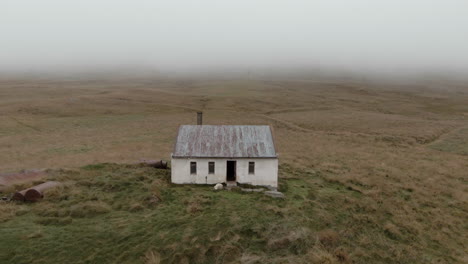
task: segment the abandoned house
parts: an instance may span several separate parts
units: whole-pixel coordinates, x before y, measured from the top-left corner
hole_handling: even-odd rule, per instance
[[[267,186],[276,188],[278,181],[278,160],[270,126],[234,125],[182,125],[179,129],[174,150],[172,154],[171,177],[173,183],[182,184],[212,184],[221,183],[234,184],[238,183]]]

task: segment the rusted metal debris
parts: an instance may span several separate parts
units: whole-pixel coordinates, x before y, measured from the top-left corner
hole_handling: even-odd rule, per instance
[[[25,200],[28,201],[34,202],[39,200],[43,198],[43,192],[46,190],[57,186],[61,184],[60,183],[55,181],[49,181],[36,186],[26,191],[25,196]]]
[[[141,159],[139,164],[143,166],[145,166],[162,169],[167,169],[167,161],[161,160],[149,160]]]
[[[13,195],[12,200],[21,201],[26,201],[35,202],[43,198],[44,196],[43,192],[46,190],[57,186],[60,185],[60,182],[53,181],[49,181],[44,183],[43,183],[33,187],[17,192]]]
[[[17,201],[25,201],[25,194],[27,190],[27,189],[17,192],[15,192],[11,199]]]
[[[173,155],[173,157],[188,158],[188,157],[231,158],[276,158],[277,156],[270,126],[244,125],[181,125],[179,130]]]

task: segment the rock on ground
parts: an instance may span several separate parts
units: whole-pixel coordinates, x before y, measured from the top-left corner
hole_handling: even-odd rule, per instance
[[[245,192],[263,192],[264,190],[265,189],[259,188],[255,189],[247,188],[242,188],[241,190]]]
[[[265,195],[275,198],[279,198],[284,199],[285,197],[283,193],[276,191],[268,191],[264,192]]]

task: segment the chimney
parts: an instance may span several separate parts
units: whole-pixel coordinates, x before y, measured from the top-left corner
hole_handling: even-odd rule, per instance
[[[203,113],[201,112],[197,112],[197,125],[202,125],[202,117]]]

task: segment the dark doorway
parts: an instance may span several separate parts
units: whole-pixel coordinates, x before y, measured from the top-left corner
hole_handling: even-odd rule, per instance
[[[227,161],[227,181],[236,181],[236,161]]]

